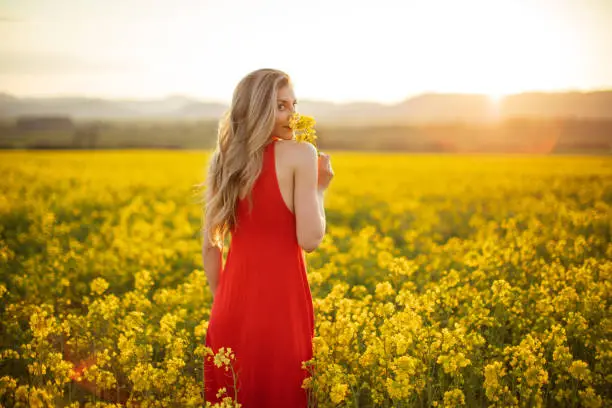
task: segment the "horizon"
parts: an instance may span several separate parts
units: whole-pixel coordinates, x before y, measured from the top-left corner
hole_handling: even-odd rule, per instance
[[[236,83],[249,72],[260,67],[276,67],[291,75],[298,99],[330,102],[338,104],[363,103],[396,104],[422,94],[476,94],[498,99],[506,95],[529,93],[594,92],[612,89],[612,54],[608,52],[607,38],[612,38],[612,2],[604,0],[520,0],[491,3],[483,0],[469,0],[459,3],[450,0],[412,1],[381,0],[375,9],[359,2],[316,0],[306,7],[269,0],[254,3],[244,0],[222,1],[177,0],[169,1],[128,0],[107,2],[58,0],[51,3],[40,0],[24,0],[0,5],[0,36],[9,40],[0,44],[0,90],[20,98],[82,97],[100,99],[144,100],[163,99],[177,95],[213,103],[229,103]]]
[[[498,97],[489,94],[483,93],[447,92],[439,92],[433,91],[420,93],[408,96],[402,100],[391,102],[382,102],[375,100],[359,100],[337,101],[314,98],[299,98],[301,103],[305,102],[314,103],[327,103],[339,105],[352,104],[368,104],[395,105],[419,97],[432,95],[443,96],[479,96],[488,97],[492,103],[498,102],[508,97],[522,95],[533,95],[544,94],[548,95],[569,94],[574,94],[579,93],[584,94],[602,92],[612,92],[612,87],[607,88],[582,90],[578,89],[542,91],[540,90],[530,90],[521,92],[505,94]],[[220,104],[228,105],[230,101],[226,101],[216,100],[183,94],[172,94],[149,97],[110,97],[91,95],[76,94],[24,95],[18,95],[0,90],[0,96],[4,95],[21,99],[76,99],[107,100],[129,102],[134,102],[157,101],[175,98],[181,98],[201,103]]]

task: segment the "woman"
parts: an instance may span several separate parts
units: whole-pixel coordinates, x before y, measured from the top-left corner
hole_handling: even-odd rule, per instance
[[[301,363],[312,358],[312,339],[314,335],[314,318],[311,294],[307,279],[304,253],[317,249],[325,233],[324,193],[334,175],[327,154],[318,154],[311,144],[296,141],[288,122],[297,104],[289,76],[280,70],[260,69],[249,74],[239,82],[234,92],[230,108],[220,123],[216,148],[211,158],[206,183],[206,213],[203,234],[203,255],[204,267],[213,296],[213,302],[205,344],[216,353],[220,347],[231,348],[235,355],[232,367],[238,379],[235,388],[232,372],[215,366],[213,360],[207,356],[204,363],[204,387],[206,400],[215,403],[217,390],[225,386],[228,396],[235,397],[245,407],[307,407],[307,393],[301,386],[308,374]],[[229,231],[231,239],[226,262],[222,267],[222,250],[224,238]]]

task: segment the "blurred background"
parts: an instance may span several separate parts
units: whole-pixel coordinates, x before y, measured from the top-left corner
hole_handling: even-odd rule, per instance
[[[306,3],[265,0],[82,1],[0,0],[0,147],[7,149],[106,149],[123,148],[206,149],[214,147],[218,119],[229,103],[234,87],[247,72],[264,67],[281,68],[293,78],[299,112],[315,116],[321,149],[458,153],[462,152],[611,154],[612,150],[612,0],[416,1],[311,1]]]

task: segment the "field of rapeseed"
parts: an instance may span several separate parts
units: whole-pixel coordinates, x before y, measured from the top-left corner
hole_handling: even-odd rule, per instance
[[[483,407],[540,406],[595,407],[612,406],[612,209],[612,160],[605,157],[537,157],[331,154],[336,175],[326,197],[328,233],[319,249],[306,257],[316,316],[315,357],[306,364],[317,371],[304,385],[321,407]],[[20,407],[202,406],[202,360],[207,357],[231,366],[232,354],[209,356],[203,345],[212,300],[201,264],[201,209],[195,184],[202,182],[207,153],[196,152],[2,152],[0,160],[0,405]]]

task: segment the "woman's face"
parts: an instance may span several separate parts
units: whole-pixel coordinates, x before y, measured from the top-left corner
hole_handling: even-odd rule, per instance
[[[276,110],[276,116],[275,124],[272,135],[286,140],[291,140],[294,136],[293,130],[289,126],[289,121],[291,116],[295,111],[297,103],[291,84],[283,87],[279,88],[277,98],[275,112]]]

